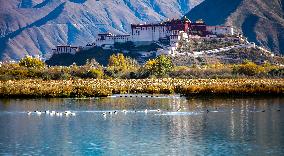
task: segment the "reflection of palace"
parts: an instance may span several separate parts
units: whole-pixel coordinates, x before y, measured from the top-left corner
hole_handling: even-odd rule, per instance
[[[278,105],[270,106],[269,103],[279,104],[280,103],[279,99],[274,99],[273,101],[252,99],[223,99],[203,100],[199,99],[187,101],[187,103],[183,103],[183,99],[172,99],[170,103],[171,108],[175,109],[183,105],[188,111],[198,111],[207,109],[212,110],[208,114],[204,112],[199,115],[187,116],[172,116],[169,135],[175,137],[173,144],[177,144],[184,142],[184,138],[190,138],[189,142],[192,142],[192,147],[194,147],[196,142],[200,142],[202,140],[206,140],[219,137],[225,140],[236,140],[236,146],[238,142],[247,142],[248,138],[252,138],[254,143],[262,146],[266,146],[268,141],[274,144],[281,144],[281,139],[279,139],[279,135],[281,132],[281,120],[280,113],[276,112]],[[274,134],[266,133],[272,131],[276,133]],[[179,149],[171,152],[181,151]],[[270,126],[272,130],[268,130]],[[179,155],[183,153],[175,153]],[[191,146],[187,148],[190,150]],[[264,112],[261,110],[267,110]]]
[[[245,142],[248,138],[253,137],[258,144],[263,144],[263,145],[267,144],[267,141],[271,142],[275,142],[275,144],[279,144],[279,138],[278,134],[280,133],[279,120],[282,120],[276,110],[278,106],[276,105],[271,106],[269,103],[279,104],[280,103],[279,99],[267,100],[266,98],[265,100],[250,98],[252,99],[245,99],[227,100],[222,103],[232,103],[230,113],[230,122],[228,125],[231,132],[228,132],[231,139],[239,139]],[[271,133],[267,134],[267,128],[270,127],[275,133]],[[265,112],[261,111],[265,110]]]
[[[187,145],[185,149],[177,149],[171,148],[172,151],[168,151],[168,153],[170,153],[174,155],[183,155],[186,153],[191,153],[191,152],[196,150],[196,145],[194,145],[198,141],[203,140],[202,136],[203,130],[199,128],[201,128],[205,127],[206,121],[206,115],[202,114],[199,115],[180,115],[172,116],[171,121],[171,123],[168,132],[170,133],[167,135],[174,137],[172,144],[177,145],[182,143],[186,144],[190,143],[193,146],[188,146]],[[184,98],[174,98],[170,100],[169,104],[174,111],[179,110],[177,109],[182,108],[182,111],[192,112],[196,112],[200,111],[200,104],[203,104],[198,101],[191,102],[187,100]],[[199,140],[197,140],[196,139],[198,135]],[[198,154],[202,155],[202,152]],[[186,138],[187,140],[184,139]]]

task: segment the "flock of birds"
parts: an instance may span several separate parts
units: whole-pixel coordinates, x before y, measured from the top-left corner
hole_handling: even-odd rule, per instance
[[[27,114],[30,115],[35,114],[40,116],[40,115],[44,114],[52,116],[76,116],[76,113],[74,112],[68,111],[60,112],[56,111],[52,111],[46,110],[48,111],[36,111],[32,112],[28,111]],[[114,114],[114,115],[118,114],[118,111],[114,110],[116,111],[103,112],[102,115],[102,116],[107,117],[105,116],[110,115]],[[146,109],[143,111],[138,111],[140,112],[144,112],[146,114],[151,111],[152,112],[156,112],[160,113],[161,111],[160,109],[154,110],[150,110]],[[175,111],[179,112],[183,110],[182,109],[184,108],[180,107]],[[124,110],[121,111],[126,114],[127,112],[131,112],[129,111],[124,109]],[[206,112],[207,113],[211,112],[211,111],[207,109]],[[265,110],[261,110],[261,112],[265,112]],[[135,114],[137,111],[138,110],[134,110]],[[215,112],[218,108],[214,108],[216,109],[216,110],[212,112]],[[277,111],[280,111],[280,109],[277,109]]]
[[[49,115],[52,116],[76,116],[76,113],[74,112],[68,111],[60,112],[56,111],[52,111],[46,110],[48,111],[32,111],[34,112],[29,111],[28,110],[27,115],[29,115],[29,116],[33,114],[35,114],[39,116],[43,114]],[[118,114],[118,111],[111,111],[107,112],[103,112],[102,115],[102,116],[106,117],[108,113],[110,115],[114,114],[114,115]],[[142,112],[148,113],[149,111],[150,110],[146,109]],[[122,110],[122,112],[126,114],[126,113],[130,111],[125,110]],[[157,112],[161,112],[161,110],[159,109],[155,110],[151,110]],[[133,112],[137,112],[136,110]]]
[[[105,118],[107,115],[107,114],[111,115],[114,114],[115,115],[119,112],[117,111],[111,111],[109,112],[103,112],[102,114]],[[147,114],[150,110],[147,109],[146,108],[143,112]],[[157,112],[161,112],[161,110],[159,109],[155,110],[151,110],[152,111]],[[126,114],[128,111],[126,110],[122,110],[122,112]],[[138,112],[136,110],[133,112]]]
[[[64,116],[62,115],[67,116],[76,116],[76,113],[69,111],[60,112],[56,111],[52,111],[46,110],[48,111],[36,111],[32,112],[28,111],[27,114],[30,115],[35,114],[40,116],[40,115],[44,114],[52,116]]]

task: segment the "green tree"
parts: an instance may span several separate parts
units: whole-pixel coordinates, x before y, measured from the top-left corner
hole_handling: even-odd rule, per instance
[[[109,68],[116,71],[123,71],[127,69],[126,59],[125,58],[123,54],[120,53],[116,55],[114,54],[110,56],[109,61],[108,68]]]
[[[139,66],[136,60],[126,57],[123,54],[119,53],[116,55],[114,54],[110,56],[109,61],[108,68],[111,70],[113,70],[117,72],[125,72],[138,69],[139,67]]]
[[[163,55],[158,56],[156,59],[155,59],[147,61],[145,65],[145,68],[150,71],[151,74],[156,76],[161,77],[165,76],[170,72],[173,67],[173,65],[172,61],[170,57]]]
[[[103,68],[99,68],[97,69],[91,69],[86,73],[86,77],[91,78],[97,78],[98,79],[103,78],[104,73],[102,69]]]
[[[24,67],[31,68],[41,68],[45,67],[45,63],[38,58],[34,58],[30,56],[27,56],[23,58],[19,61],[19,65]]]

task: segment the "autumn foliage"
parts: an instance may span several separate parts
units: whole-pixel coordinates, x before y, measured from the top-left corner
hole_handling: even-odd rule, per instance
[[[18,62],[5,62],[0,65],[0,80],[11,80],[32,79],[55,80],[84,79],[92,78],[97,79],[111,78],[130,79],[160,78],[171,78],[194,79],[202,78],[219,79],[224,79],[229,78],[233,79],[238,78],[284,78],[284,69],[282,66],[269,64],[267,61],[262,64],[255,64],[254,62],[246,60],[241,64],[220,64],[222,63],[211,64],[184,66],[174,66],[172,58],[164,55],[161,55],[153,59],[149,60],[143,64],[139,64],[136,60],[125,56],[120,53],[118,54],[114,54],[110,56],[108,65],[105,68],[93,59],[86,62],[85,65],[79,66],[74,63],[72,66],[47,66],[44,62],[37,58],[29,57],[29,56],[22,59]]]

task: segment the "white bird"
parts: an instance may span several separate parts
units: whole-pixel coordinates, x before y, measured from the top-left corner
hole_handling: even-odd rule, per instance
[[[48,115],[53,116],[56,114],[55,111],[50,111],[52,112]]]
[[[56,116],[59,116],[61,114],[58,112],[56,112]]]
[[[71,114],[71,111],[65,111],[65,114]]]
[[[77,116],[76,115],[74,112],[70,114],[73,116]]]
[[[47,114],[50,114],[50,111],[48,110],[44,112]]]
[[[104,115],[102,116],[106,117],[106,113],[105,112],[101,114]]]
[[[67,116],[71,115],[72,114],[71,111],[66,111],[63,113]]]
[[[41,115],[43,113],[40,111],[36,111],[37,116],[38,115]]]
[[[114,111],[115,116],[117,113],[117,111]]]
[[[29,115],[31,115],[31,112],[29,111],[26,113]]]
[[[126,113],[127,113],[127,110],[124,109],[123,112]]]
[[[146,110],[143,112],[148,113],[148,109],[144,109]]]
[[[160,112],[162,110],[158,109],[157,108],[157,112]]]

